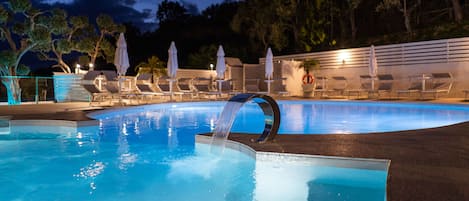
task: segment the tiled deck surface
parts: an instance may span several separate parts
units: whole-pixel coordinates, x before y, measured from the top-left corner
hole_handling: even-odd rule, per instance
[[[278,135],[275,142],[262,144],[251,143],[251,139],[255,139],[257,136],[242,134],[230,134],[230,139],[246,144],[257,150],[265,151],[295,153],[319,155],[385,159],[390,159],[391,163],[389,173],[387,195],[389,201],[401,201],[436,200],[447,201],[451,200],[458,201],[469,200],[469,122],[445,127],[412,131],[393,132],[384,134],[332,135]],[[86,116],[87,111],[101,108],[90,108],[87,103],[62,103],[60,104],[47,104],[12,106],[0,106],[0,116],[12,115],[14,119],[54,119],[80,121],[89,120]],[[436,102],[454,103],[460,100],[451,100],[441,99]]]

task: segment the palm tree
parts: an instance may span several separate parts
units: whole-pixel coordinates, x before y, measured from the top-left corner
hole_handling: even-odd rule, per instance
[[[152,84],[154,81],[154,77],[159,77],[167,74],[165,64],[166,63],[162,61],[156,56],[152,56],[146,60],[148,61],[146,62],[142,62],[138,64],[135,68],[135,69],[138,73],[139,74],[144,73],[148,73],[152,74],[152,78],[151,80]]]

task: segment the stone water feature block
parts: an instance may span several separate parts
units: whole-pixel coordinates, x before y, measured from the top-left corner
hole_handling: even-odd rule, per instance
[[[54,73],[53,77],[54,81],[54,88],[55,98],[56,102],[60,102],[81,101],[89,101],[90,97],[86,91],[81,85],[81,80],[83,75],[79,74],[59,73]]]

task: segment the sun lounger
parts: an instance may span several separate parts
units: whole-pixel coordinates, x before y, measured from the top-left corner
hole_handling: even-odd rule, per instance
[[[116,81],[118,77],[118,74],[114,71],[106,70],[104,70],[100,72],[105,76],[105,77],[107,81]]]
[[[196,91],[197,98],[198,97],[203,97],[201,96],[210,97],[214,96],[216,100],[216,98],[221,96],[221,92],[217,90],[212,88],[212,83],[211,79],[198,77],[193,80],[193,85]]]
[[[89,71],[83,76],[83,80],[90,81],[94,81],[101,73],[101,71]]]
[[[467,97],[469,93],[469,89],[466,89],[462,91],[466,94],[465,95],[464,100],[468,100]]]
[[[151,101],[153,98],[154,97],[168,96],[171,94],[166,94],[158,90],[153,84],[154,83],[145,82],[147,83],[137,83],[136,85],[138,92],[138,93],[142,99],[145,99],[145,97],[149,97]]]
[[[347,79],[343,76],[333,76],[332,79],[332,83],[329,83],[329,90],[327,90],[327,95],[333,95],[331,96],[338,95],[344,95],[348,85]]]
[[[111,98],[111,102],[114,100],[118,100],[120,104],[121,102],[122,104],[122,99],[128,99],[130,104],[132,99],[136,99],[137,98],[137,94],[129,91],[124,92],[119,89],[120,87],[120,85],[118,81],[107,81],[105,86],[104,86],[107,92],[110,94]]]
[[[409,97],[413,94],[419,94],[423,87],[422,86],[422,81],[421,77],[423,76],[410,76],[409,79],[409,83],[408,87],[404,89],[400,89],[396,90],[397,96],[399,99],[402,95],[406,95]]]
[[[259,89],[259,79],[245,79],[245,91],[248,92],[257,92],[261,91]]]
[[[138,74],[136,78],[137,81],[150,82],[152,82],[151,77],[152,79],[152,74],[148,73],[140,73],[142,74]]]
[[[323,97],[328,94],[327,93],[328,89],[327,88],[327,84],[328,78],[324,76],[316,76],[315,79],[314,95],[316,96],[317,95],[322,98]]]
[[[189,95],[191,98],[192,100],[195,95],[195,90],[193,86],[192,85],[192,78],[179,78],[177,82],[177,91],[181,93],[183,93],[183,95]]]
[[[353,89],[345,90],[345,94],[346,93],[348,98],[353,95],[356,94],[357,98],[359,98],[362,93],[368,93],[371,89],[372,85],[371,80],[372,79],[371,76],[367,75],[360,75],[360,87],[356,89]]]
[[[286,86],[283,82],[283,80],[286,80],[286,78],[281,78],[279,79],[275,79],[274,86],[274,93],[279,95],[282,96],[288,96],[289,94],[290,93],[286,90]]]
[[[99,103],[103,101],[104,101],[105,96],[106,97],[110,95],[107,92],[99,90],[96,86],[95,84],[88,84],[84,83],[86,84],[82,84],[83,88],[90,94],[89,103],[91,106],[92,102],[98,101],[97,102]]]
[[[377,75],[378,80],[377,84],[378,86],[376,87],[375,85],[375,89],[371,89],[368,91],[369,95],[369,97],[373,97],[373,95],[377,95],[377,98],[380,98],[382,94],[386,94],[390,95],[393,89],[394,79],[392,75],[390,74],[379,74],[381,75]]]
[[[110,94],[105,91],[102,91],[96,86],[95,81],[97,77],[101,74],[101,71],[88,71],[84,76],[81,84],[84,89],[90,94],[89,101],[90,106],[93,103],[91,102],[97,101],[101,102],[103,101],[105,97],[109,95]]]
[[[243,92],[240,91],[237,91],[233,89],[233,84],[231,79],[227,80],[223,80],[221,83],[221,95],[228,95],[226,96],[235,95]]]
[[[453,84],[453,79],[451,74],[449,73],[432,73],[431,80],[430,78],[431,83],[430,88],[426,88],[426,89],[421,91],[421,98],[425,98],[425,96],[430,95],[435,99],[437,99],[439,94],[449,94]]]
[[[184,93],[177,91],[176,87],[174,85],[172,88],[172,92],[171,89],[170,84],[172,84],[172,82],[169,82],[169,77],[159,77],[155,86],[159,92],[163,93],[166,96],[170,96],[176,95],[180,96],[180,97],[182,101],[182,96]]]
[[[166,95],[163,92],[159,91],[153,82],[152,78],[152,74],[148,73],[142,73],[137,75],[136,80],[135,88],[136,86],[138,97],[139,95],[143,101],[145,97],[149,97],[151,101],[156,95],[158,97]]]

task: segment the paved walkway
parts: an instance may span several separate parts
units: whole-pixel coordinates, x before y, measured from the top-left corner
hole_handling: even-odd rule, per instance
[[[400,201],[437,200],[446,201],[453,200],[458,201],[469,200],[469,122],[438,128],[412,131],[394,132],[384,134],[332,135],[279,135],[274,142],[262,144],[251,143],[251,139],[256,139],[256,136],[244,134],[230,134],[230,139],[241,142],[257,150],[264,151],[350,157],[391,159],[388,181],[387,194],[389,201]],[[76,121],[89,120],[85,113],[90,111],[104,108],[94,107],[89,107],[88,103],[57,103],[49,104],[10,106],[0,106],[0,116],[7,115],[12,115],[14,119],[63,119]],[[466,102],[462,103],[459,99],[441,99],[435,102],[468,104]]]

